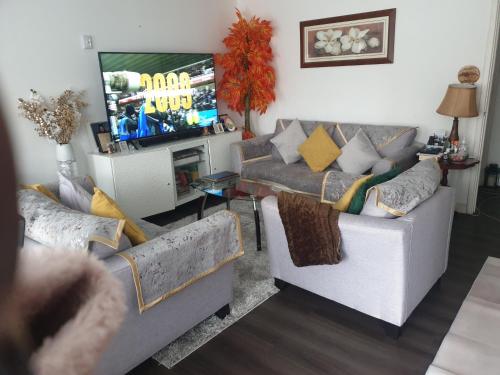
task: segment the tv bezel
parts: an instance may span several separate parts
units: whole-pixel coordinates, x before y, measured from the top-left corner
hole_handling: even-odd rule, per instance
[[[217,92],[217,84],[215,72],[215,54],[212,52],[134,52],[126,51],[128,52],[112,51],[98,51],[98,57],[101,81],[102,90],[106,113],[106,122],[108,123],[109,129],[112,129],[112,125],[110,122],[110,118],[106,94],[106,91],[101,58],[101,54],[134,54],[157,55],[170,55],[174,54],[193,55],[201,55],[199,54],[211,55],[214,62],[214,86],[216,94]],[[154,135],[127,140],[127,142],[135,141],[144,146],[177,140],[178,139],[194,137],[202,135],[204,127],[197,126],[192,129],[168,134]],[[217,97],[216,98],[216,110],[217,122],[219,119],[219,111]],[[115,139],[112,133],[111,134],[114,143],[120,142]],[[208,129],[210,126],[206,126]]]

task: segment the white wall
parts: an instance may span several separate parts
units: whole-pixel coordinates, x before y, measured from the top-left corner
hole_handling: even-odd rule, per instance
[[[3,0],[0,4],[0,33],[2,37],[0,57],[0,99],[8,124],[15,151],[20,181],[27,183],[51,181],[56,178],[55,144],[36,135],[30,122],[17,115],[17,97],[27,97],[31,87],[46,95],[57,95],[67,88],[86,91],[86,98],[90,105],[85,111],[86,118],[73,141],[81,173],[87,171],[86,153],[96,147],[88,132],[88,123],[105,120],[105,109],[96,51],[178,52],[220,52],[223,48],[221,41],[225,35],[228,26],[233,19],[234,0],[209,1],[203,0],[88,0],[84,1],[70,0],[63,1],[57,0]],[[84,33],[94,36],[95,49],[91,50],[82,50],[79,37]]]
[[[310,0],[306,1],[276,0],[237,0],[238,6],[245,15],[254,15],[271,20],[275,29],[272,44],[275,55],[275,65],[277,73],[277,100],[263,117],[255,118],[257,133],[268,133],[273,131],[276,117],[284,117],[382,124],[419,125],[418,139],[425,142],[433,129],[451,129],[452,119],[439,115],[435,112],[450,82],[457,82],[457,72],[463,66],[469,64],[477,65],[482,71],[487,64],[488,39],[492,28],[491,16],[494,0],[433,0],[398,1],[394,0]],[[397,7],[394,64],[300,69],[299,21],[384,9]],[[468,180],[470,173],[466,171],[454,175],[450,171],[450,184],[459,187],[457,208],[463,210],[468,197]],[[460,119],[461,136],[466,138],[475,151],[479,136],[479,119]]]
[[[483,166],[484,167],[491,163],[500,164],[500,86],[499,88],[500,80],[500,48],[498,48],[497,52],[495,68],[495,75],[493,83],[493,90],[491,100],[486,141]],[[481,183],[484,181],[481,178]]]

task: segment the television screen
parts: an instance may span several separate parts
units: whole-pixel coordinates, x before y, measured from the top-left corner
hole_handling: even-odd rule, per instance
[[[114,140],[120,141],[178,133],[212,125],[217,122],[217,106],[215,94],[214,61],[212,54],[171,53],[128,53],[100,52],[99,57],[109,125]]]

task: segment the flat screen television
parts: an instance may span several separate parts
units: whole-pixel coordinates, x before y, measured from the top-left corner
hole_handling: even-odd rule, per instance
[[[218,116],[215,92],[214,59],[212,54],[178,53],[132,53],[98,52],[109,126],[114,141],[141,140],[155,138],[164,140],[201,133],[202,128],[216,124]]]

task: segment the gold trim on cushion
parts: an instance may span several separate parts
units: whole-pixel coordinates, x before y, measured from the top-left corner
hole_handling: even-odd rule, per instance
[[[271,155],[265,155],[263,156],[262,156],[250,159],[244,160],[241,161],[242,164],[250,163],[262,160],[270,159],[273,156]]]
[[[315,193],[311,193],[298,190],[292,189],[284,185],[270,181],[258,179],[250,179],[240,178],[240,181],[251,183],[260,184],[269,186],[274,187],[280,190],[296,193],[313,196],[316,197],[320,197],[320,195]]]
[[[394,141],[400,137],[404,134],[412,130],[417,129],[417,127],[410,127],[412,128],[404,129],[403,129],[398,133],[383,144],[381,145],[376,146],[376,149],[379,150],[387,146]]]
[[[341,129],[340,125],[341,124],[337,122],[336,127],[336,128],[340,134],[342,138],[346,145],[348,142],[347,140]]]
[[[136,263],[133,257],[123,251],[115,255],[119,256],[126,260],[130,265],[136,290],[136,293],[140,314],[181,291],[201,279],[215,272],[228,263],[244,255],[243,241],[241,229],[240,216],[236,213],[232,211],[228,211],[236,220],[237,233],[240,245],[240,248],[236,254],[223,260],[213,267],[199,274],[177,287],[164,294],[147,304],[144,303],[139,271]]]
[[[321,195],[320,194],[321,202],[325,201],[324,200],[324,196],[326,184],[327,178],[332,171],[327,171],[329,172],[326,172],[322,182]]]
[[[369,191],[374,188],[376,192],[376,203],[377,207],[382,209],[387,212],[388,212],[393,215],[396,216],[400,217],[406,215],[407,213],[390,207],[379,201],[379,194],[380,192],[377,186],[373,186]]]
[[[42,184],[29,184],[31,185],[26,184],[22,184],[20,185],[21,189],[28,189],[36,191],[44,195],[54,201],[58,203],[60,203],[60,201],[55,194]]]
[[[349,207],[350,203],[357,191],[365,181],[367,181],[373,177],[373,173],[369,175],[362,176],[354,181],[348,189],[344,192],[342,196],[339,200],[334,202],[326,199],[324,197],[322,193],[321,203],[326,203],[334,205],[334,208],[344,213]]]
[[[120,219],[114,236],[112,240],[108,239],[108,238],[96,235],[94,235],[89,238],[89,242],[88,246],[90,246],[90,242],[98,242],[108,246],[116,250],[119,246],[119,242],[126,222],[124,219]]]

